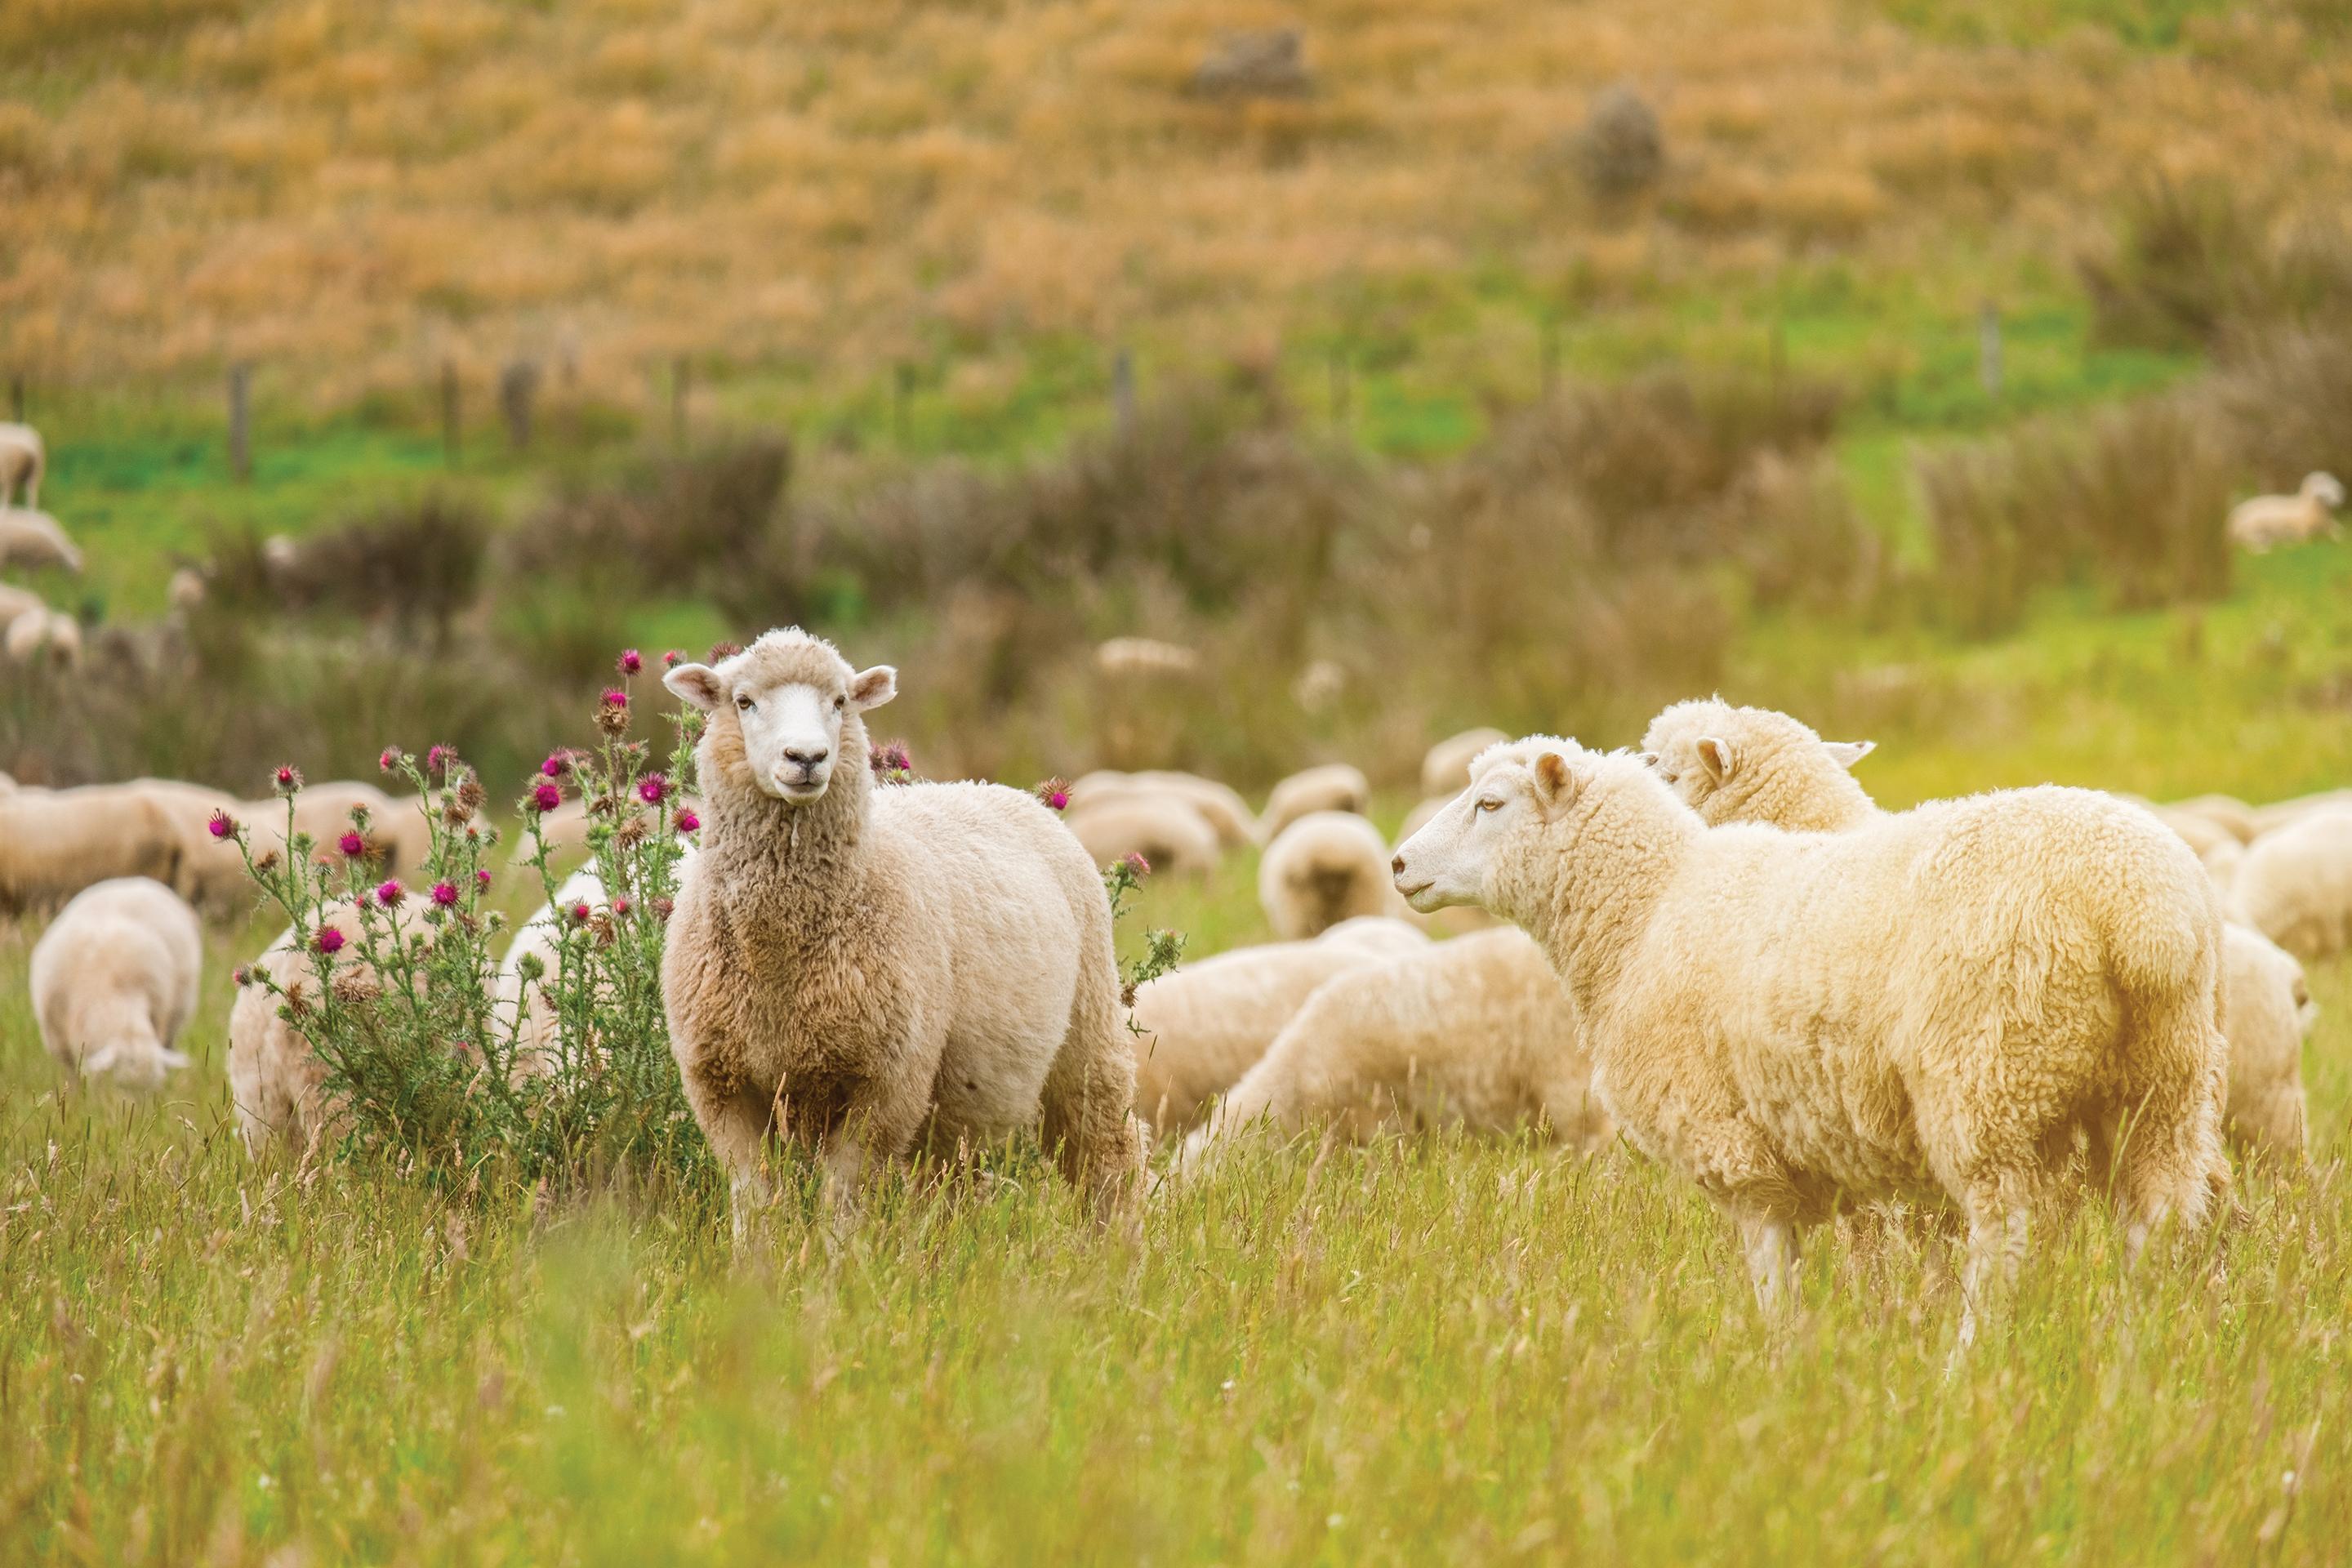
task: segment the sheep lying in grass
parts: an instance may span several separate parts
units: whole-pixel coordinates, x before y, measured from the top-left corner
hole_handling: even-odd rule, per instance
[[[1870,826],[1885,816],[1845,772],[1868,746],[1825,742],[1787,714],[1715,702],[1678,703],[1654,719],[1642,742],[1655,772],[1710,824],[1747,821],[1788,827],[1781,814],[1837,831]],[[2309,1017],[2301,966],[2253,930],[2225,922],[2220,991],[2230,1061],[2223,1130],[2238,1142],[2301,1159],[2305,1146],[2300,1046]],[[2200,815],[2182,813],[2191,822],[2204,824],[2212,836],[2210,850],[2198,857],[2226,911],[2232,907],[2231,886],[2239,841]]]
[[[1258,841],[1258,823],[1241,796],[1229,786],[1191,773],[1160,770],[1127,773],[1099,770],[1082,776],[1069,787],[1069,811],[1074,814],[1089,811],[1131,796],[1178,797],[1189,804],[1213,829],[1221,846],[1229,848]]]
[[[30,961],[29,991],[44,1044],[59,1064],[77,1076],[106,1076],[121,1087],[141,1091],[159,1089],[168,1074],[189,1064],[173,1045],[195,1007],[202,959],[202,937],[196,916],[169,888],[149,878],[122,878],[94,884],[71,899],[35,947]]]
[[[73,616],[45,609],[28,610],[8,622],[0,636],[0,646],[12,664],[26,665],[42,661],[65,669],[79,668],[84,646],[79,624]]]
[[[0,912],[13,913],[55,906],[96,883],[117,878],[145,877],[173,887],[179,873],[182,841],[173,819],[162,805],[133,785],[101,785],[63,790],[21,790],[0,796]]]
[[[1433,945],[1418,953],[1343,972],[1317,989],[1186,1146],[1185,1163],[1197,1164],[1214,1144],[1263,1122],[1290,1132],[1311,1121],[1334,1118],[1356,1140],[1387,1130],[1459,1125],[1485,1132],[1530,1128],[1586,1152],[1608,1142],[1613,1129],[1591,1089],[1591,1071],[1570,1003],[1542,949],[1520,930],[1495,930]]]
[[[1107,867],[1135,853],[1142,856],[1155,873],[1202,875],[1213,870],[1221,860],[1218,833],[1186,799],[1172,795],[1128,795],[1083,809],[1072,808],[1065,823],[1097,867]]]
[[[2234,879],[2231,897],[2248,922],[2288,952],[2306,959],[2329,956],[2344,950],[2352,935],[2352,807],[2330,806],[2308,811],[2284,826],[2261,837],[2248,850]]]
[[[1284,942],[1237,949],[1184,966],[1139,988],[1131,1012],[1137,1060],[1136,1111],[1162,1132],[1188,1127],[1257,1061],[1290,1018],[1319,985],[1341,973],[1428,947],[1428,938],[1407,922],[1381,917],[1360,917],[1337,924],[1311,942]]]
[[[2252,498],[2231,509],[2225,530],[2230,540],[2253,553],[2263,553],[2280,543],[2301,543],[2324,531],[2333,535],[2342,531],[2332,512],[2346,502],[2344,488],[2334,477],[2322,471],[2306,475],[2294,496],[2268,495]]]
[[[1268,846],[1259,866],[1259,902],[1277,937],[1284,940],[1307,940],[1351,917],[1399,913],[1386,868],[1390,851],[1377,830],[1366,818],[1347,812],[1323,811],[1299,817]]]
[[[0,566],[13,565],[33,567],[57,565],[77,574],[83,570],[83,554],[51,515],[39,510],[0,506]]]
[[[1498,729],[1476,728],[1455,734],[1433,745],[1425,753],[1422,769],[1422,791],[1425,805],[1431,799],[1450,800],[1469,784],[1470,766],[1482,752],[1510,738]]]
[[[230,1011],[228,1071],[232,1100],[249,1155],[257,1158],[268,1145],[281,1138],[298,1148],[310,1148],[332,1134],[334,1119],[322,1093],[328,1068],[295,1025],[279,1016],[280,998],[257,981],[240,986]],[[289,994],[316,995],[317,977],[312,954],[298,946],[290,927],[257,958],[249,968],[268,974]],[[352,911],[330,910],[320,928],[340,931],[343,945],[333,962],[335,975],[358,965],[362,926]]]
[[[1363,815],[1370,808],[1370,786],[1360,771],[1348,764],[1329,764],[1303,771],[1284,779],[1275,786],[1258,823],[1259,842],[1271,844],[1297,821],[1311,814],[1330,812]]]
[[[1476,900],[1517,921],[1542,943],[1576,1008],[1601,1103],[1637,1146],[1697,1184],[1738,1221],[1763,1301],[1788,1298],[1801,1228],[1827,1217],[1840,1200],[1948,1194],[1969,1222],[1967,1341],[1990,1269],[2021,1261],[2032,1207],[2069,1194],[2056,1178],[2077,1133],[2089,1139],[2092,1169],[2116,1169],[2133,1255],[2168,1216],[2198,1226],[2228,1180],[2217,1124],[2226,1047],[2215,1024],[2222,923],[2210,885],[2185,846],[2141,813],[2091,792],[2042,787],[1924,806],[1839,833],[1790,834],[1753,824],[1708,828],[1640,759],[1538,736],[1486,753],[1465,796],[1405,845],[1395,859],[1396,883],[1417,910]]]
[[[0,510],[10,510],[14,500],[21,490],[23,509],[38,509],[39,489],[46,465],[45,447],[37,430],[26,424],[0,422]]]
[[[683,664],[665,677],[668,689],[709,715],[697,756],[707,800],[701,853],[683,868],[663,960],[662,984],[674,1048],[694,1112],[742,1198],[764,1194],[766,1141],[775,1135],[818,1147],[841,1197],[864,1183],[873,1162],[986,1142],[1037,1124],[1068,1178],[1105,1210],[1135,1190],[1144,1164],[1146,1136],[1133,1115],[1134,1064],[1122,1026],[1108,902],[1095,867],[1054,815],[1024,791],[969,783],[875,787],[862,714],[895,695],[896,673],[885,666],[856,672],[829,644],[795,629],[773,631],[715,668]]]

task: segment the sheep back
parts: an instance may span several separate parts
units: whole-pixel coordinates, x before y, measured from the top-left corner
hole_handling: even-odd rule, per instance
[[[202,933],[194,912],[168,887],[149,878],[121,878],[96,883],[69,900],[33,950],[28,985],[45,1046],[60,1064],[79,1074],[91,1052],[112,1055],[111,1075],[126,1085],[152,1088],[184,1060],[172,1047],[195,1008],[202,960]]]

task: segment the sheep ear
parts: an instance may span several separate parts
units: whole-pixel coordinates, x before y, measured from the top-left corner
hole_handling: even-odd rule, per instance
[[[1533,767],[1533,776],[1538,792],[1548,807],[1566,805],[1575,798],[1578,783],[1565,758],[1558,752],[1547,752],[1538,755]]]
[[[1874,749],[1875,742],[1863,741],[1859,742],[1821,742],[1822,749],[1832,760],[1843,768],[1850,769]]]
[[[1659,752],[1645,751],[1637,754],[1637,760],[1646,767],[1654,768],[1659,759]]]
[[[163,1048],[159,1054],[159,1058],[167,1070],[176,1070],[187,1068],[190,1064],[190,1058],[186,1054],[172,1048]]]
[[[858,673],[852,679],[848,693],[851,705],[861,712],[887,704],[896,696],[896,672],[893,667],[877,666]]]
[[[1704,737],[1696,742],[1696,752],[1701,763],[1713,784],[1719,787],[1736,768],[1736,750],[1730,743],[1713,737]]]
[[[724,696],[719,678],[715,670],[702,664],[688,663],[674,668],[664,676],[664,686],[672,693],[692,706],[706,712],[715,710],[721,705]]]
[[[95,1074],[110,1071],[119,1060],[121,1054],[119,1046],[110,1044],[85,1055],[81,1059],[80,1069],[84,1074]]]

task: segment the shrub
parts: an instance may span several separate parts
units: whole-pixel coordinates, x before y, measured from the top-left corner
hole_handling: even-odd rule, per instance
[[[1588,192],[1601,203],[1621,203],[1654,186],[1664,172],[1665,159],[1664,135],[1655,113],[1630,83],[1618,83],[1603,89],[1594,100],[1574,147],[1575,163]]]
[[[488,531],[486,520],[472,505],[446,496],[429,495],[410,505],[393,505],[300,541],[261,542],[249,528],[235,535],[215,528],[212,536],[215,567],[211,591],[227,608],[248,611],[273,603],[296,610],[324,609],[388,623],[406,640],[415,641],[429,626],[435,648],[447,648],[453,617],[473,602],[480,584]]]
[[[2053,555],[2063,545],[2060,521],[2036,510],[2050,499],[2046,493],[2037,497],[2022,471],[2017,444],[1996,442],[1952,448],[1914,459],[1936,562],[1937,603],[1955,630],[1967,637],[1990,637],[2011,632],[2021,622],[2031,589],[2054,574]]]
[[[2346,462],[2346,432],[2352,432],[2352,342],[2340,332],[2290,331],[2249,346],[2233,358],[2216,383],[2219,404],[2228,416],[2231,435],[2263,489],[2291,491],[2306,473]]]

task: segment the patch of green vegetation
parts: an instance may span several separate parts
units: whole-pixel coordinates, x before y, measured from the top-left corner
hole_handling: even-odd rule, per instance
[[[2229,8],[2223,0],[1884,0],[1885,14],[1902,26],[1930,38],[1973,47],[1993,44],[2025,45],[2045,43],[2075,27],[2102,27],[2127,45],[2148,49],[2170,48],[2179,44],[2185,24],[2192,16],[2221,14]]]

